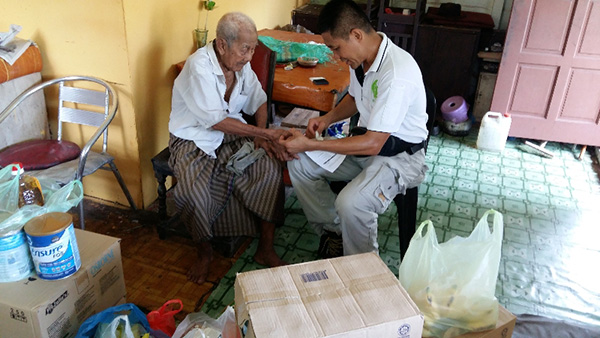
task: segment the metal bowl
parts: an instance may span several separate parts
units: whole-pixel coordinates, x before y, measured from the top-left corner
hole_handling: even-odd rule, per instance
[[[318,63],[319,59],[315,57],[309,57],[303,56],[305,57],[298,57],[297,60],[299,65],[305,67],[315,67]]]

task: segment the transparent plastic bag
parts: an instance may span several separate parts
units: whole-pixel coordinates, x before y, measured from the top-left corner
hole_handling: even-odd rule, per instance
[[[73,207],[78,205],[83,198],[83,187],[81,182],[77,180],[72,181],[61,187],[53,181],[39,179],[44,197],[44,206],[32,205],[27,205],[19,209],[18,206],[19,182],[18,176],[12,176],[12,169],[15,165],[9,165],[4,168],[0,169],[0,237],[6,236],[20,231],[26,222],[39,215],[51,212],[66,212]]]
[[[241,338],[241,334],[236,322],[234,309],[229,305],[224,312],[220,315],[218,319],[214,319],[203,312],[190,313],[186,317],[178,326],[172,337],[173,338]]]
[[[495,296],[495,291],[500,260],[503,234],[503,215],[495,210],[489,210],[482,217],[471,234],[467,237],[456,236],[444,243],[438,243],[435,230],[430,220],[421,223],[412,239],[399,268],[399,280],[425,317],[423,336],[446,337],[453,337],[469,331],[482,331],[494,328],[498,318],[498,302]],[[488,221],[490,215],[494,216],[491,233]],[[423,235],[425,226],[427,232]]]

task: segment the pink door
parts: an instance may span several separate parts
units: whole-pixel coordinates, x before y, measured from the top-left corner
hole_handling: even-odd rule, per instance
[[[549,141],[600,146],[600,0],[515,0],[513,6],[502,59],[491,106],[491,111],[506,112],[512,114],[512,124],[509,135],[519,137]]]

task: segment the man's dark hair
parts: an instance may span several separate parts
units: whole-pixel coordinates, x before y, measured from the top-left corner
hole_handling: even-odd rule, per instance
[[[368,17],[361,7],[353,1],[349,0],[332,0],[323,7],[318,19],[318,29],[321,33],[328,32],[333,37],[347,39],[351,30],[357,28],[369,33],[374,31],[372,26]]]

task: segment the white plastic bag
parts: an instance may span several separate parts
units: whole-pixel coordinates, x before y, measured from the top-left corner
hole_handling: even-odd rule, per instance
[[[173,338],[241,338],[241,334],[236,322],[234,309],[229,305],[217,320],[202,312],[190,313],[186,317],[177,327],[172,337]]]
[[[422,223],[411,240],[408,249],[399,269],[399,280],[425,317],[423,336],[452,337],[471,331],[481,331],[495,328],[498,316],[498,302],[495,296],[495,290],[500,260],[503,234],[503,215],[495,210],[489,210],[482,217],[469,237],[455,237],[444,243],[438,243],[432,222],[428,220]],[[493,215],[492,233],[487,222],[489,215]],[[428,231],[423,235],[423,230],[426,226]]]

